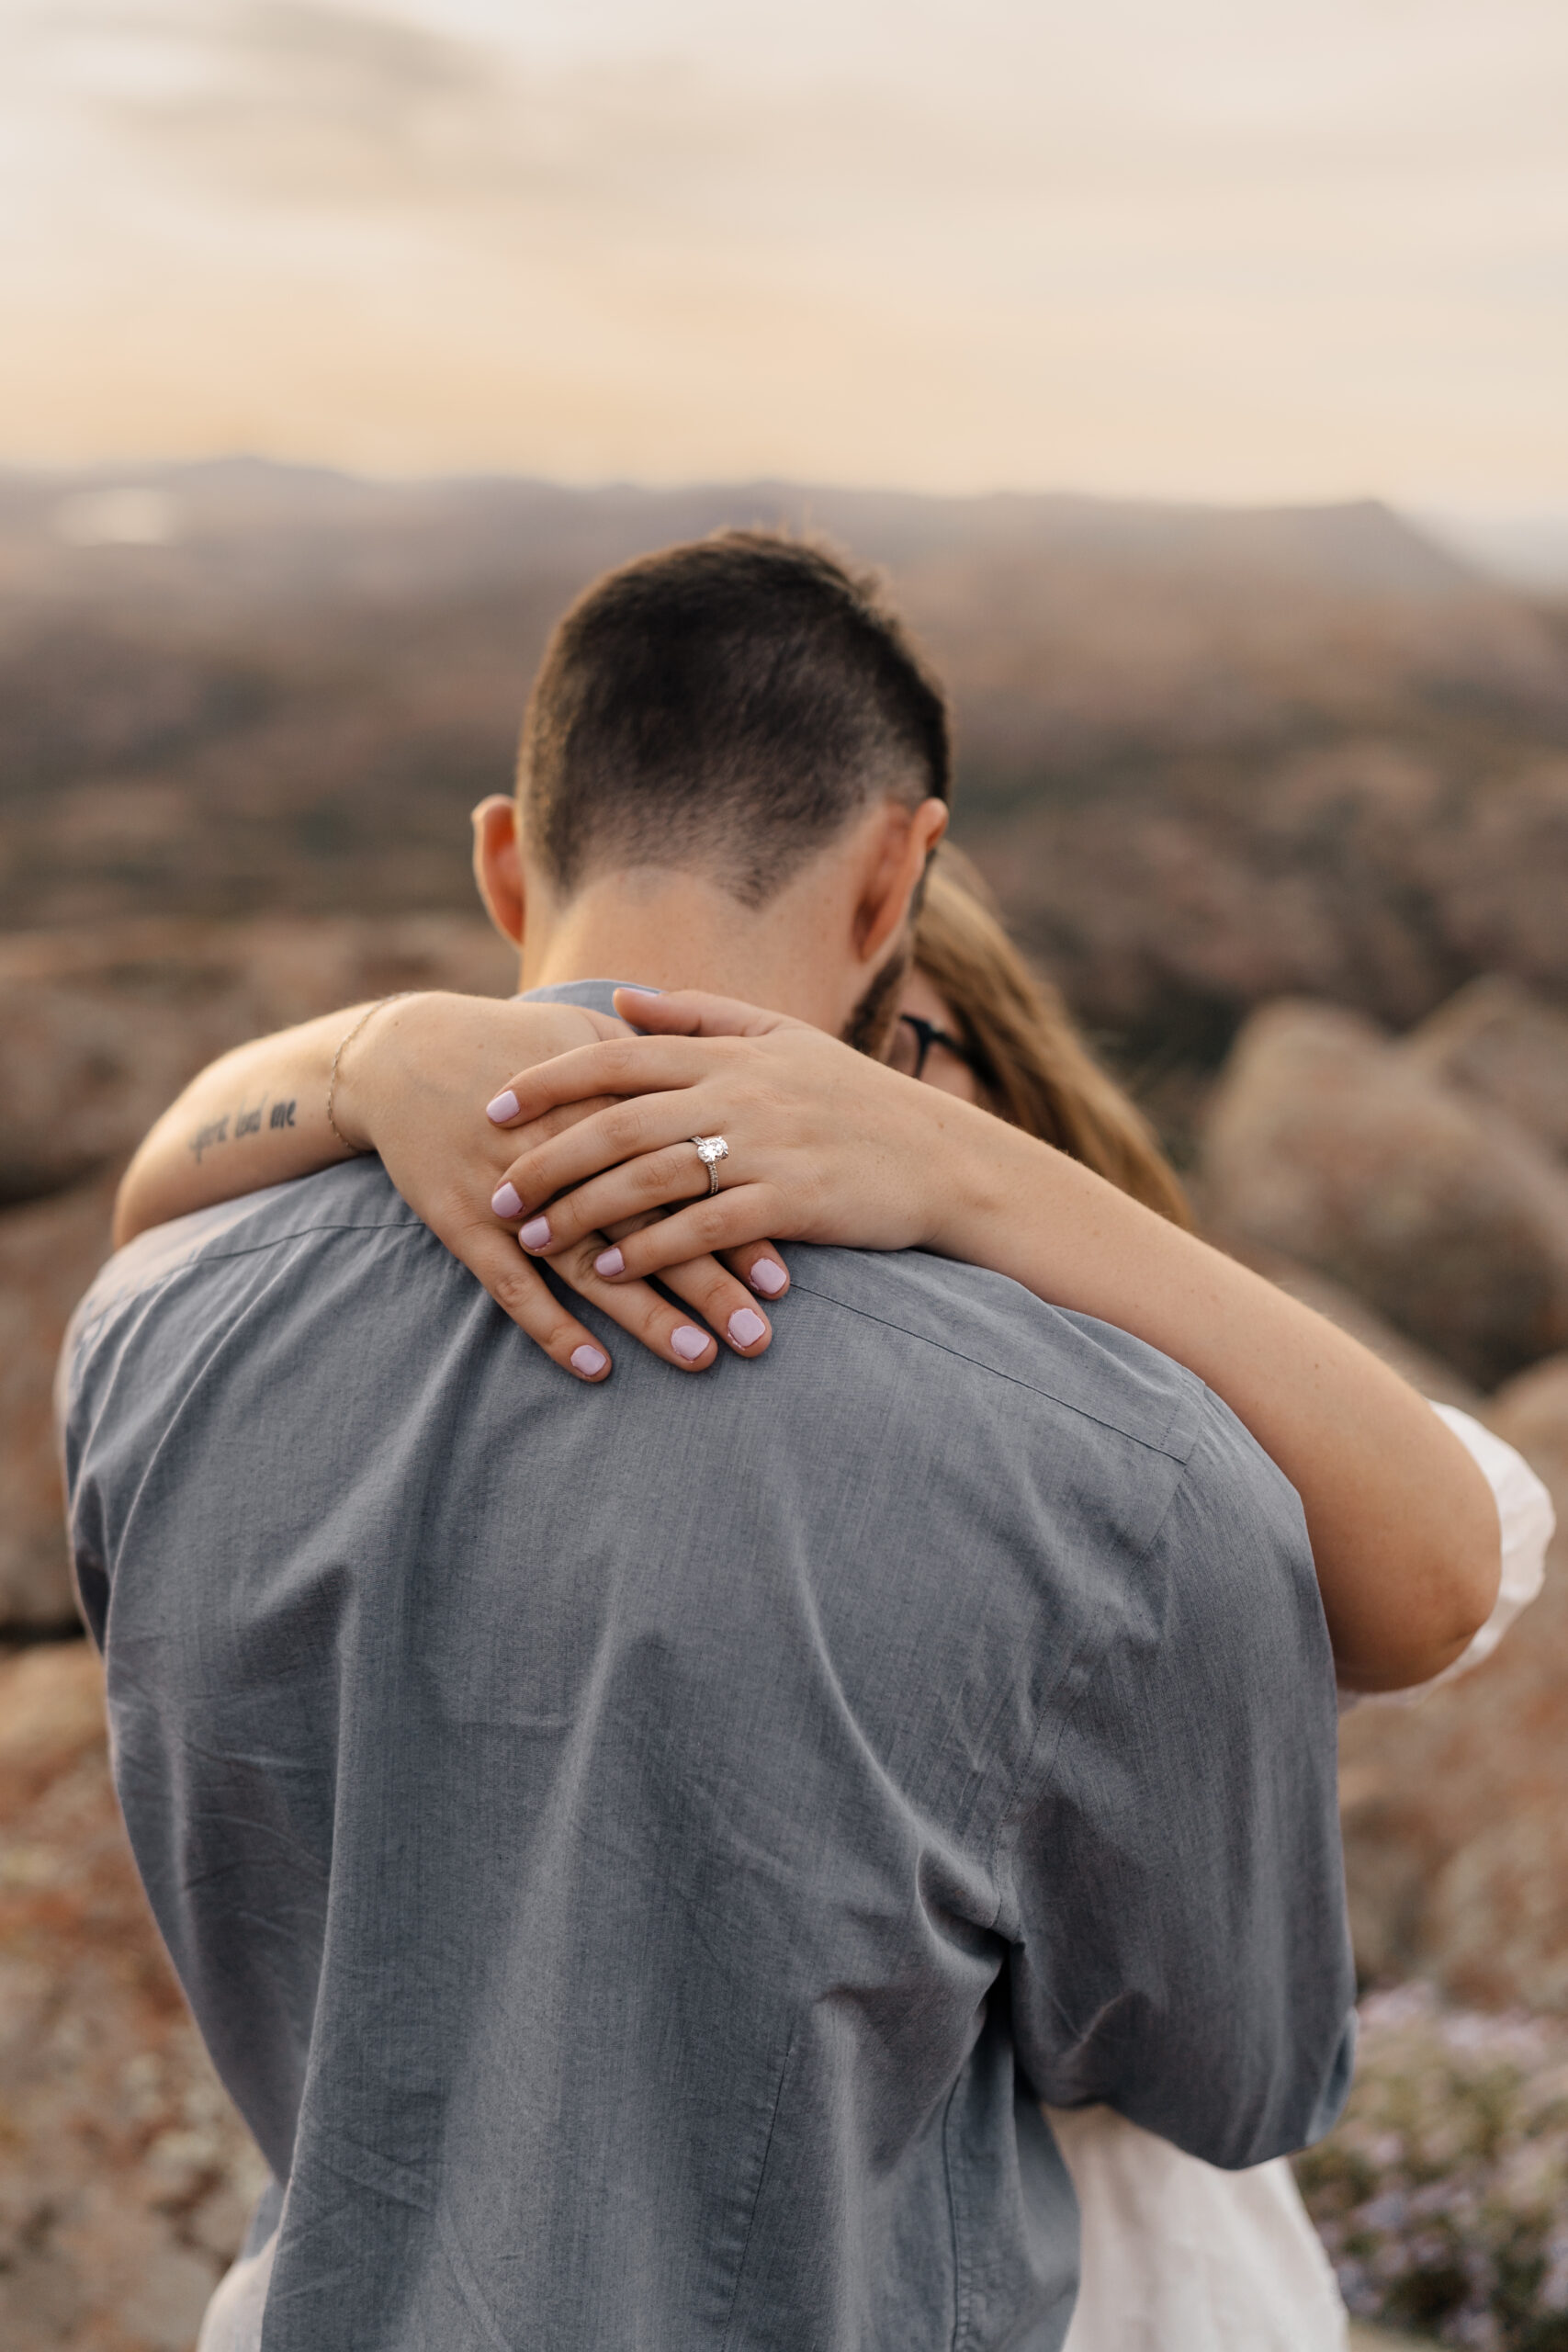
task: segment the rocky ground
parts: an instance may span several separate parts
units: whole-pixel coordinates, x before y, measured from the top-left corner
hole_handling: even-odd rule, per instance
[[[1367,1705],[1343,1724],[1341,1796],[1358,1962],[1371,1986],[1425,1979],[1452,2001],[1480,2008],[1568,2015],[1568,1360],[1560,1319],[1568,1249],[1568,1180],[1561,1123],[1568,1102],[1568,1020],[1510,983],[1482,981],[1403,1038],[1318,1003],[1284,1002],[1261,1010],[1242,1031],[1209,1107],[1199,1186],[1206,1213],[1218,1233],[1389,1357],[1428,1394],[1470,1408],[1525,1453],[1553,1491],[1560,1522],[1544,1591],[1516,1634],[1483,1668],[1412,1707]]]
[[[155,1935],[130,1859],[108,1776],[99,1665],[82,1640],[28,1647],[0,1662],[0,2342],[11,2352],[189,2352],[207,2297],[238,2245],[265,2169],[208,2063]]]

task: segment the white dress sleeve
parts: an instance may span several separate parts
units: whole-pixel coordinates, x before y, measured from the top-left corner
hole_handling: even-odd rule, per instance
[[[1340,1712],[1366,1702],[1414,1703],[1429,1691],[1463,1675],[1489,1657],[1516,1617],[1540,1594],[1544,1579],[1545,1555],[1556,1525],[1553,1506],[1546,1487],[1519,1454],[1495,1433],[1456,1408],[1436,1402],[1430,1407],[1467,1448],[1490,1486],[1498,1512],[1501,1542],[1501,1575],[1497,1599],[1488,1618],[1456,1660],[1429,1681],[1405,1690],[1376,1693],[1340,1692]]]

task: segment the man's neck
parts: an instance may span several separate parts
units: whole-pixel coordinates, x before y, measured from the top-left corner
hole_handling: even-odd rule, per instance
[[[544,924],[529,923],[524,938],[520,986],[525,989],[589,978],[610,978],[661,989],[698,989],[745,1001],[836,1030],[842,1017],[829,920],[814,921],[812,909],[781,908],[776,901],[754,911],[703,878],[651,867],[592,882]]]

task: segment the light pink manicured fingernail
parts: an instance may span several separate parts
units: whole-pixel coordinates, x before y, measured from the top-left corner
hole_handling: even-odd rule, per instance
[[[764,1257],[755,1261],[750,1271],[750,1279],[754,1287],[770,1296],[775,1296],[786,1286],[788,1279],[785,1270],[774,1261]]]
[[[507,1089],[497,1095],[486,1105],[486,1115],[494,1123],[504,1124],[516,1116],[520,1106],[518,1099],[513,1090]]]
[[[694,1362],[705,1352],[710,1343],[710,1334],[689,1326],[677,1327],[671,1335],[671,1345],[675,1353],[688,1363]]]
[[[731,1340],[737,1347],[745,1348],[752,1346],[764,1336],[768,1328],[763,1318],[753,1310],[743,1307],[735,1311],[729,1317],[727,1329]]]
[[[534,1216],[520,1227],[517,1238],[523,1247],[531,1250],[538,1250],[547,1247],[551,1238],[550,1227],[547,1220],[543,1215]]]
[[[520,1215],[524,1205],[520,1196],[511,1182],[507,1181],[502,1183],[491,1196],[491,1206],[495,1215],[502,1219],[509,1220]]]
[[[609,1279],[618,1276],[624,1272],[625,1264],[623,1253],[618,1247],[612,1247],[601,1252],[594,1260],[595,1272],[603,1278]]]
[[[574,1370],[586,1378],[593,1378],[604,1370],[608,1360],[605,1354],[596,1347],[583,1343],[572,1351],[570,1361]]]

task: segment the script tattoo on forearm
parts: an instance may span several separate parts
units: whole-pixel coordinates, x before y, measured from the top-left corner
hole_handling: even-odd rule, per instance
[[[230,1116],[226,1114],[221,1119],[198,1127],[189,1140],[189,1146],[199,1166],[205,1152],[209,1147],[227,1142]]]
[[[260,1134],[265,1121],[269,1131],[291,1129],[296,1125],[297,1098],[280,1099],[268,1105],[265,1097],[254,1107],[243,1107],[212,1122],[200,1125],[187,1140],[198,1166],[208,1149]]]

